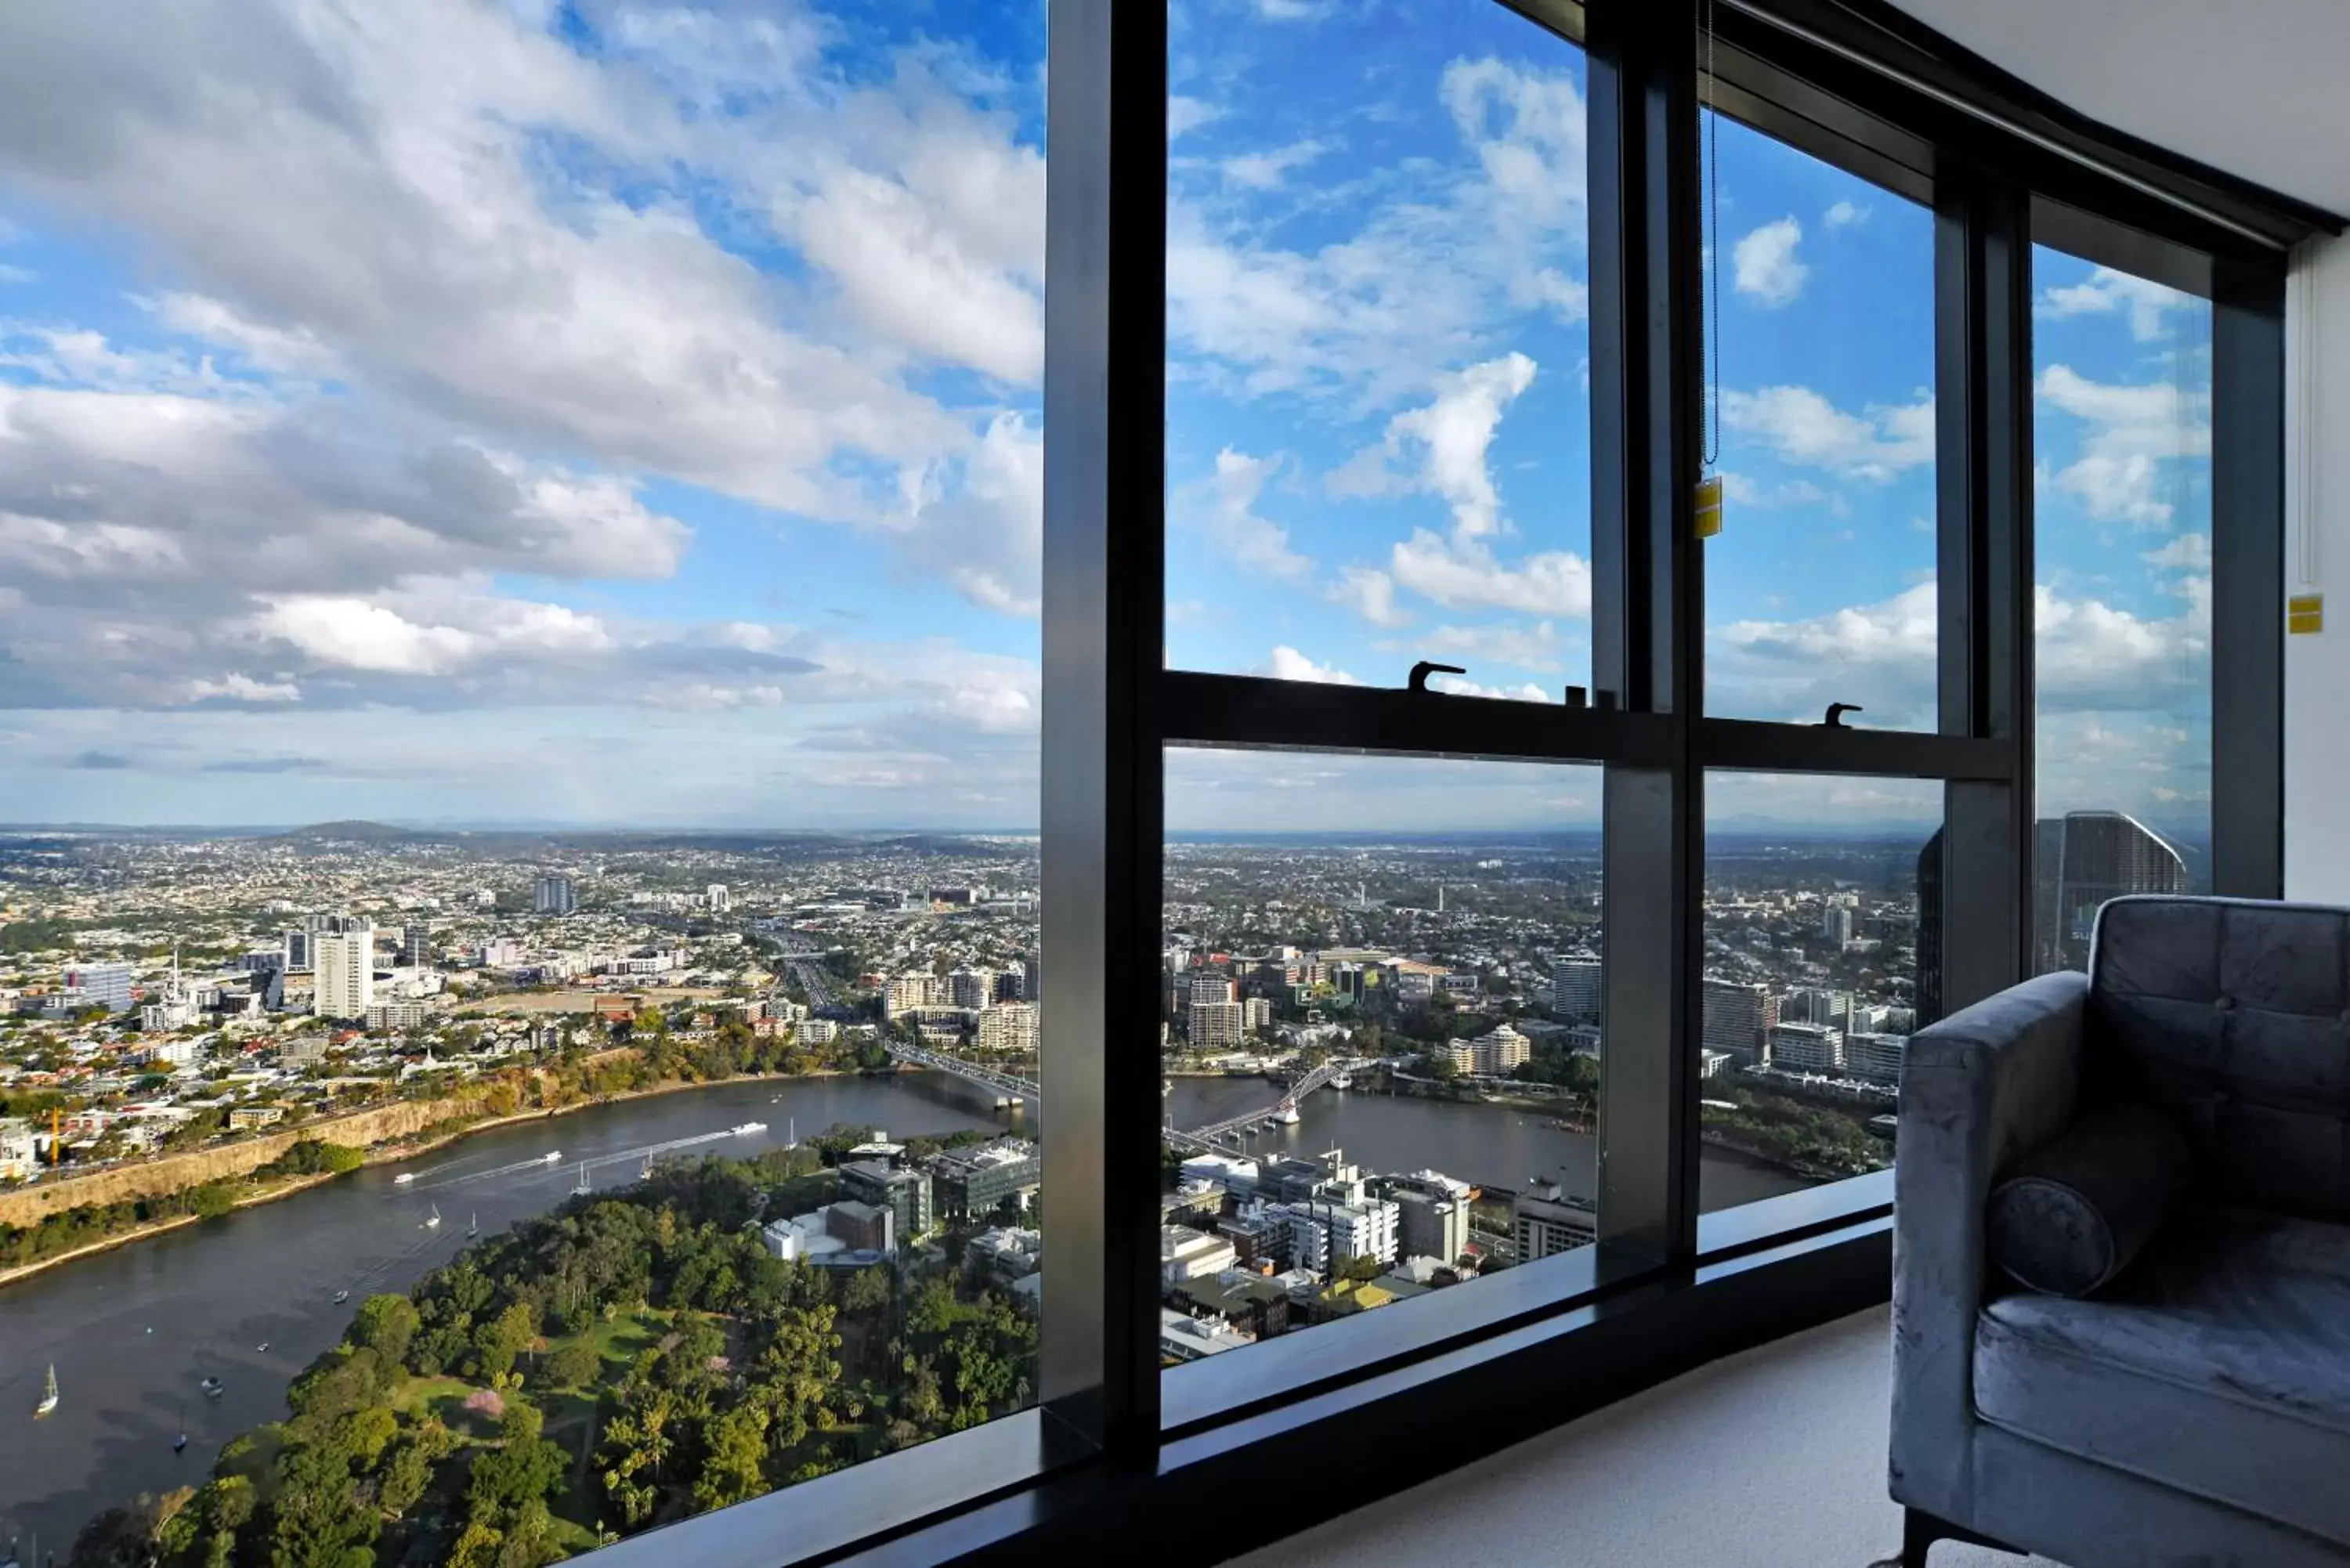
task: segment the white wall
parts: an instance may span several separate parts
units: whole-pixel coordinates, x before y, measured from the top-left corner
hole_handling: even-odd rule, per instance
[[[2285,894],[2288,898],[2350,904],[2350,238],[2312,242],[2298,256],[2288,296],[2287,593],[2325,592],[2325,624],[2323,632],[2286,637]]]

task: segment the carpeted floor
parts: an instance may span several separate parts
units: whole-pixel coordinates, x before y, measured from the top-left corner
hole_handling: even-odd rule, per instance
[[[1243,1568],[1358,1568],[1428,1564],[1450,1568],[1528,1568],[1540,1563],[1633,1568],[1859,1568],[1898,1551],[1900,1513],[1885,1491],[1889,1355],[1888,1309],[1879,1308],[1711,1366],[1471,1466],[1232,1562]],[[1933,1550],[1931,1568],[2054,1568],[2044,1562],[1944,1542]]]

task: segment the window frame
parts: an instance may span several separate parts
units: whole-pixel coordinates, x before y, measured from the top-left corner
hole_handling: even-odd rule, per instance
[[[2053,225],[2103,254],[2201,257],[2214,306],[2214,691],[2213,881],[2218,892],[2275,898],[2282,886],[2283,248],[2340,220],[2096,126],[1940,38],[1883,0],[1717,0],[1719,107],[1804,151],[1931,204],[1935,216],[1939,732],[1837,730],[1709,717],[1702,711],[1703,559],[1691,532],[1700,389],[1699,0],[1494,0],[1586,50],[1590,161],[1592,705],[1565,707],[1164,670],[1167,0],[1049,0],[1042,940],[1055,979],[1043,999],[1044,1200],[1050,1229],[1036,1408],[605,1549],[602,1560],[733,1563],[1025,1561],[1106,1529],[1183,1528],[1200,1480],[1310,1470],[1305,1510],[1229,1521],[1219,1549],[1243,1550],[1425,1477],[1428,1422],[1444,1418],[1461,1463],[1718,1355],[1885,1299],[1889,1277],[1889,1170],[1701,1216],[1698,1212],[1703,786],[1708,769],[1939,779],[1945,794],[1943,1001],[1954,1010],[2029,973],[2033,829],[2032,244]],[[1162,1374],[1157,1359],[1159,1072],[1156,1039],[1166,745],[1292,748],[1598,764],[1604,771],[1603,853],[1609,877],[1598,1245],[1479,1283]],[[1533,1377],[1564,1392],[1555,1402],[1515,1398]]]

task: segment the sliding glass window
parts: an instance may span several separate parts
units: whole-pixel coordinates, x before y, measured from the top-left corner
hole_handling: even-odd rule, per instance
[[[1710,233],[1706,441],[1722,487],[1721,532],[1706,542],[1705,711],[1731,718],[1816,723],[1833,702],[1861,710],[1846,722],[1886,728],[1935,730],[1938,632],[1933,213],[1721,113],[1708,113]]]

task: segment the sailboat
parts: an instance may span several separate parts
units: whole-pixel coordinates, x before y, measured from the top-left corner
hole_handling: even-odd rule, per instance
[[[48,1416],[58,1407],[60,1397],[53,1362],[47,1368],[43,1397],[36,1405],[34,1413],[36,1419]]]
[[[469,1239],[477,1237],[479,1232],[477,1210],[470,1217],[467,1235]]]
[[[587,1165],[584,1160],[579,1166],[579,1180],[572,1190],[572,1196],[588,1196],[591,1191]]]
[[[442,1222],[442,1218],[439,1214],[436,1203],[431,1207],[428,1218],[423,1226],[429,1230],[437,1229]]]
[[[172,1444],[174,1454],[183,1451],[189,1440],[184,1427],[184,1401],[180,1406],[179,1429]]]

